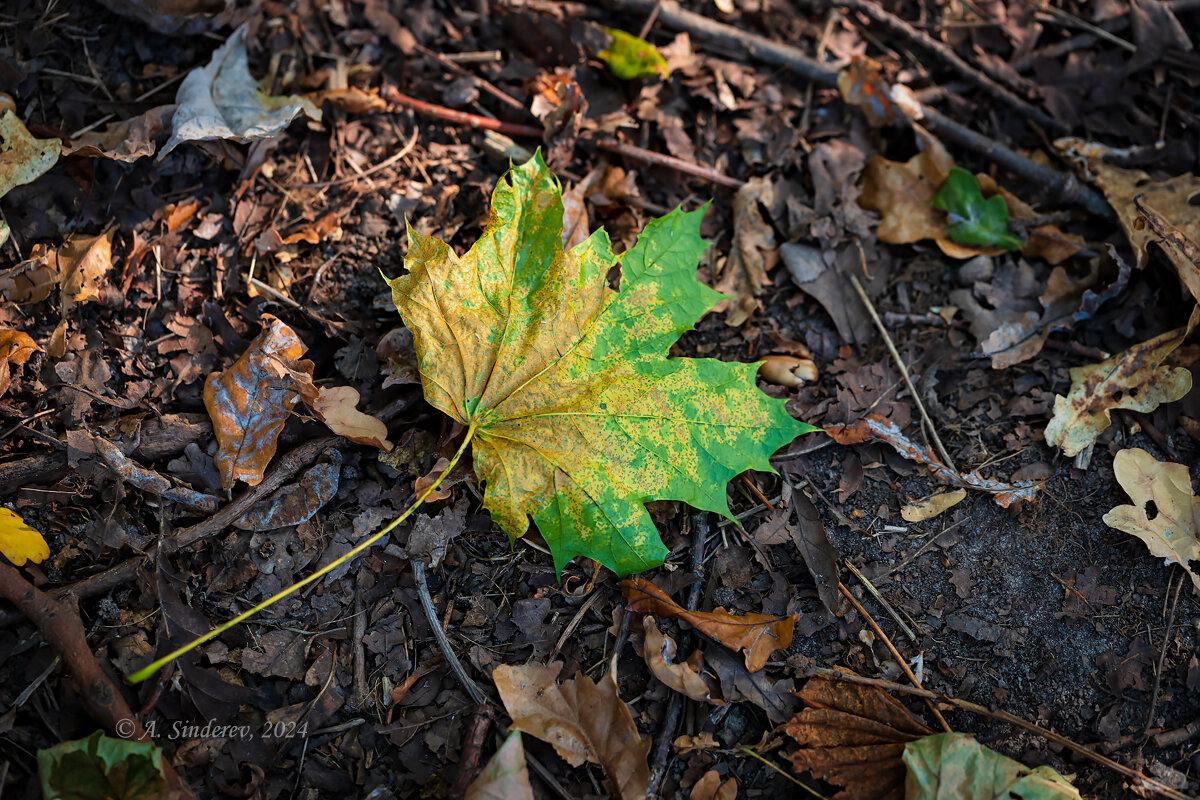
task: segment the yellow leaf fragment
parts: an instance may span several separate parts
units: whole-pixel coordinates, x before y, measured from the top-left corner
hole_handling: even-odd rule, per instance
[[[22,566],[27,562],[40,563],[50,556],[49,547],[42,535],[26,523],[19,515],[7,508],[0,508],[0,553],[16,566]]]
[[[955,490],[939,493],[908,504],[901,509],[901,515],[904,520],[910,522],[919,522],[934,518],[960,502],[966,497],[966,490],[961,488]]]
[[[1180,464],[1158,461],[1145,451],[1137,448],[1121,450],[1116,456],[1113,465],[1116,479],[1135,504],[1115,507],[1102,518],[1105,524],[1141,539],[1155,556],[1165,559],[1168,564],[1179,564],[1187,572],[1196,588],[1200,591],[1200,540],[1196,537],[1200,531],[1200,499],[1194,495],[1188,468]]]

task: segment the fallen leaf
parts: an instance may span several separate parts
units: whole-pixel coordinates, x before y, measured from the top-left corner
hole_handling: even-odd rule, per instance
[[[172,502],[179,503],[190,510],[205,514],[213,514],[217,509],[219,502],[217,497],[199,492],[189,487],[175,485],[158,473],[145,468],[130,459],[114,443],[96,435],[92,440],[95,451],[109,468],[128,484]]]
[[[907,522],[922,522],[938,516],[965,499],[966,491],[960,488],[956,490],[934,494],[920,500],[905,505],[901,510],[901,517]]]
[[[689,794],[689,800],[736,800],[738,784],[736,779],[732,777],[722,783],[719,773],[715,770],[709,770],[697,780]]]
[[[790,721],[779,729],[797,741],[802,748],[789,755],[796,772],[809,772],[815,777],[844,788],[833,798],[840,800],[906,800],[905,783],[906,770],[901,758],[907,743],[933,733],[897,700],[879,688],[818,677],[809,680],[798,695],[805,708]]]
[[[322,90],[308,93],[302,96],[318,108],[327,101],[340,110],[350,114],[360,114],[386,110],[388,106],[387,102],[380,97],[376,89],[367,90],[352,86],[347,88]]]
[[[817,509],[805,494],[795,492],[792,496],[791,506],[796,515],[797,525],[788,525],[786,529],[812,577],[823,606],[834,616],[838,615],[841,603],[838,586],[840,582],[838,563],[840,554],[829,539]]]
[[[42,251],[42,257],[52,261],[57,272],[57,279],[61,289],[61,318],[47,345],[47,351],[52,357],[59,358],[66,352],[66,340],[67,318],[76,305],[99,298],[100,283],[112,266],[112,240],[114,231],[110,230],[95,237],[72,235],[56,252]]]
[[[0,553],[16,566],[23,566],[27,561],[37,564],[48,558],[50,553],[48,545],[40,532],[31,527],[15,512],[9,509],[0,507]]]
[[[323,453],[317,463],[305,470],[295,482],[281,488],[267,498],[256,503],[239,519],[232,524],[243,530],[266,531],[297,525],[310,519],[336,495],[340,480],[342,457],[337,450],[330,448]]]
[[[436,569],[445,556],[446,550],[450,542],[465,530],[468,505],[465,500],[461,500],[452,507],[443,508],[435,518],[425,515],[418,515],[413,525],[405,550],[410,560],[419,559],[425,562],[432,569]]]
[[[643,643],[643,655],[650,670],[659,681],[673,690],[699,702],[706,702],[716,706],[725,705],[718,684],[703,673],[702,661],[698,658],[690,658],[683,662],[677,662],[676,643],[671,637],[660,633],[652,617],[644,616],[643,623],[645,633]],[[699,656],[699,650],[692,655]]]
[[[506,739],[504,743],[466,790],[465,800],[533,800],[534,796],[531,785],[520,732],[514,730]]]
[[[859,54],[853,54],[850,58],[850,63],[837,74],[837,87],[844,100],[849,104],[858,107],[872,127],[892,126],[907,119],[907,115],[898,107],[892,98],[892,90],[884,78],[881,65],[878,61]]]
[[[722,695],[728,703],[748,702],[762,709],[773,724],[781,724],[794,713],[799,704],[794,692],[794,683],[791,679],[771,680],[765,670],[749,672],[743,659],[723,647],[710,647],[705,654],[705,661],[711,668],[720,683]]]
[[[976,471],[964,474],[956,472],[940,462],[925,448],[904,435],[895,423],[876,414],[871,414],[851,424],[834,424],[827,427],[826,432],[840,444],[857,444],[868,441],[878,441],[890,444],[902,457],[925,465],[939,482],[964,488],[972,488],[990,493],[997,504],[1005,508],[1017,500],[1033,501],[1045,481],[1030,480],[1008,483],[983,477]]]
[[[606,63],[615,76],[624,80],[630,80],[658,75],[665,79],[669,77],[670,71],[664,58],[652,44],[631,34],[614,28],[602,27],[602,29],[611,39],[607,47],[597,53],[597,57]]]
[[[659,565],[667,551],[644,506],[651,499],[679,499],[728,517],[726,483],[745,468],[770,470],[769,454],[811,427],[789,417],[782,401],[769,398],[754,386],[755,364],[728,364],[711,359],[665,358],[669,345],[719,298],[694,278],[698,260],[706,245],[698,233],[703,209],[687,213],[678,210],[648,224],[633,247],[617,258],[603,229],[569,252],[563,253],[560,187],[538,155],[500,181],[493,193],[491,219],[481,237],[461,259],[446,244],[411,230],[406,275],[391,281],[394,302],[414,336],[426,399],[474,433],[474,469],[486,488],[484,506],[514,540],[527,532],[531,515],[551,550],[558,571],[577,554],[592,558],[623,576]],[[610,288],[606,276],[615,261],[623,268],[618,291]]]
[[[247,24],[242,24],[215,53],[207,66],[193,70],[185,77],[177,92],[175,110],[172,116],[172,134],[157,157],[161,160],[181,143],[208,140],[225,139],[243,143],[275,136],[288,126],[297,115],[304,114],[317,121],[321,121],[321,112],[312,102],[298,96],[267,96],[249,73],[246,46]]]
[[[1179,400],[1190,391],[1192,384],[1191,373],[1188,369],[1164,366],[1163,362],[1184,340],[1190,332],[1197,316],[1196,312],[1188,326],[1171,331],[1137,345],[1100,363],[1070,368],[1072,386],[1067,396],[1056,395],[1054,413],[1045,430],[1045,440],[1048,445],[1060,447],[1067,456],[1075,456],[1095,440],[1110,424],[1110,412],[1116,408],[1150,413],[1162,403]]]
[[[733,201],[734,229],[730,253],[714,287],[728,298],[718,303],[714,310],[728,310],[726,325],[737,326],[742,325],[761,304],[757,296],[770,283],[768,258],[773,258],[776,250],[774,229],[764,217],[760,204],[770,206],[774,198],[774,187],[768,178],[754,177],[737,191]]]
[[[1009,216],[1007,207],[1002,197],[995,195],[985,200],[982,195],[978,180],[968,171],[956,166],[952,168],[931,201],[933,208],[945,211],[948,217],[945,227],[947,235],[956,243],[972,247],[997,247],[1007,250],[1021,250],[1023,242],[1010,232],[1008,225]]]
[[[759,368],[759,375],[768,382],[777,385],[793,388],[801,386],[807,382],[816,382],[818,375],[816,365],[811,358],[803,358],[787,355],[768,355],[763,360]]]
[[[702,732],[694,736],[688,735],[682,735],[676,738],[673,742],[673,746],[677,754],[684,754],[704,750],[721,748],[721,744],[717,741],[711,732]]]
[[[1169,564],[1178,564],[1189,574],[1196,588],[1200,590],[1200,501],[1194,494],[1188,468],[1184,465],[1158,461],[1145,451],[1137,448],[1120,450],[1114,459],[1113,468],[1117,481],[1135,504],[1117,506],[1103,516],[1105,524],[1141,539],[1153,555],[1164,559]]]
[[[48,799],[69,798],[73,800],[156,800],[166,796],[168,788],[162,751],[151,742],[110,738],[99,730],[86,738],[65,742],[37,751],[38,775],[43,797]]]
[[[281,379],[288,379],[299,394],[300,398],[316,417],[334,433],[354,442],[390,451],[393,445],[387,438],[387,425],[380,420],[357,409],[360,396],[357,390],[349,386],[317,387],[313,382],[310,372],[291,369],[280,358],[273,358],[270,365]],[[304,369],[311,370],[311,363],[303,360]]]
[[[1134,205],[1150,229],[1158,236],[1158,243],[1176,269],[1178,276],[1196,300],[1200,302],[1200,245],[1181,227],[1157,212],[1138,195],[1134,197]],[[1188,216],[1196,216],[1189,208]],[[1200,185],[1196,192],[1200,195]]]
[[[29,183],[52,168],[58,161],[60,145],[59,139],[37,139],[32,137],[23,123],[13,110],[7,108],[0,116],[0,197],[4,197],[13,187]]]
[[[1047,765],[1031,769],[981,745],[968,733],[943,733],[925,737],[904,745],[903,761],[908,770],[905,786],[905,800],[943,800],[950,797],[978,800],[1080,800],[1080,794],[1070,782]]]
[[[787,649],[791,643],[797,614],[781,617],[773,617],[759,614],[733,615],[721,608],[708,612],[693,612],[675,603],[666,593],[653,583],[643,578],[631,578],[619,583],[627,602],[627,610],[637,613],[652,613],[664,618],[678,619],[687,623],[706,636],[730,648],[744,653],[747,670],[756,672],[762,669],[773,652],[778,649]]]
[[[172,104],[156,107],[130,119],[111,123],[101,130],[84,133],[70,143],[63,142],[61,150],[63,156],[100,157],[128,163],[153,155],[155,151],[157,137],[170,128],[176,106]]]
[[[611,672],[598,685],[585,675],[560,683],[555,682],[563,664],[558,662],[546,666],[531,664],[521,666],[501,665],[493,673],[493,680],[515,729],[546,741],[574,768],[588,762],[602,765],[617,798],[621,800],[643,800],[648,789],[649,773],[648,756],[652,741],[639,735],[628,706],[621,700]]]
[[[0,396],[6,394],[11,384],[11,364],[24,365],[33,354],[42,350],[26,332],[10,329],[0,329]]]

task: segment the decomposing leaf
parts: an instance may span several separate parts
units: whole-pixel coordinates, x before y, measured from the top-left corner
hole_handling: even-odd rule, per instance
[[[1138,195],[1134,199],[1134,205],[1150,229],[1158,236],[1158,243],[1174,266],[1181,280],[1196,300],[1200,303],[1200,244],[1187,233],[1183,228],[1156,211]],[[1195,217],[1194,212],[1189,212],[1189,216]],[[1200,186],[1197,186],[1197,194],[1200,194]]]
[[[817,677],[809,680],[798,694],[805,708],[780,730],[800,743],[801,748],[790,755],[794,769],[842,787],[832,800],[904,800],[906,770],[901,758],[907,743],[933,733],[898,701],[879,688]]]
[[[23,123],[13,110],[7,108],[0,116],[0,197],[4,197],[13,187],[29,183],[53,167],[58,161],[60,141],[56,139],[37,139],[32,137]]]
[[[317,121],[321,120],[321,112],[312,102],[298,96],[267,96],[249,73],[246,46],[247,25],[243,23],[214,54],[208,65],[194,70],[185,77],[177,92],[171,136],[158,155],[160,160],[181,143],[206,140],[225,139],[243,143],[258,139],[271,138],[287,127],[296,116],[304,114]]]
[[[694,784],[689,794],[689,800],[736,800],[738,786],[736,778],[731,777],[722,783],[719,773],[715,770],[709,770]]]
[[[688,735],[682,735],[676,738],[672,743],[677,754],[685,754],[698,751],[721,748],[720,744],[711,732],[702,732],[694,736]]]
[[[270,496],[254,505],[240,518],[232,524],[242,530],[266,531],[297,525],[310,519],[328,502],[336,495],[340,480],[342,457],[337,450],[330,448],[323,453],[317,463],[305,470],[295,482],[283,487]]]
[[[975,177],[968,171],[956,166],[952,168],[931,202],[932,206],[947,213],[946,231],[950,238],[957,243],[973,247],[997,247],[1007,250],[1020,250],[1023,243],[1008,229],[1009,213],[1003,198],[995,195],[985,200]]]
[[[615,28],[603,27],[603,31],[610,36],[611,40],[606,48],[597,53],[597,57],[606,63],[615,76],[624,80],[661,75],[664,79],[670,76],[670,71],[664,58],[652,44],[638,37]]]
[[[611,672],[597,684],[583,674],[559,684],[556,680],[562,668],[561,661],[546,666],[531,664],[520,666],[502,665],[493,671],[493,680],[515,728],[547,742],[574,768],[588,761],[602,766],[619,800],[642,800],[647,792],[649,776],[648,756],[651,745],[650,739],[640,737],[628,706],[622,701]]]
[[[642,619],[645,632],[643,644],[644,654],[647,665],[658,680],[670,688],[694,700],[720,706],[725,704],[718,684],[704,674],[700,651],[696,651],[684,662],[676,662],[676,643],[670,636],[660,633],[652,617],[648,615]]]
[[[346,88],[321,90],[305,94],[304,98],[310,101],[315,106],[319,108],[323,102],[327,101],[340,110],[351,114],[360,114],[386,110],[388,106],[386,101],[378,94],[378,90],[368,90],[352,86]]]
[[[849,104],[858,107],[872,127],[891,126],[904,119],[908,117],[892,98],[892,89],[886,81],[882,73],[882,65],[877,61],[861,54],[852,54],[848,65],[837,74],[837,87],[844,100]]]
[[[677,604],[662,589],[644,578],[633,578],[621,581],[620,586],[627,601],[627,609],[634,612],[652,613],[664,618],[682,620],[706,636],[734,650],[743,651],[748,671],[756,672],[762,669],[773,651],[790,647],[797,614],[779,617],[756,614],[734,615],[719,607],[710,612],[693,612]]]
[[[67,742],[37,751],[38,774],[44,800],[157,800],[168,791],[162,751],[151,742],[109,738],[100,730],[86,738]]]
[[[534,795],[531,787],[520,731],[513,731],[506,739],[504,743],[466,790],[464,800],[534,800]]]
[[[771,205],[774,197],[774,187],[768,178],[754,177],[738,190],[733,201],[734,217],[734,230],[731,251],[719,276],[715,288],[729,298],[717,304],[716,310],[728,309],[726,323],[731,326],[742,325],[760,305],[758,295],[770,282],[768,271],[775,254],[775,235],[773,227],[764,217],[761,205]]]
[[[893,244],[906,244],[932,238],[945,254],[953,258],[965,259],[981,254],[996,255],[1005,250],[999,246],[970,246],[956,242],[947,234],[944,214],[933,206],[934,196],[955,167],[953,159],[941,143],[927,134],[921,134],[918,142],[922,149],[906,163],[894,162],[877,155],[872,158],[864,172],[859,204],[882,215],[875,232],[879,240]],[[1034,227],[1020,250],[1025,256],[1042,258],[1056,265],[1082,248],[1082,240],[1064,233],[1051,224]],[[983,197],[1001,196],[1011,219],[1034,219],[1039,215],[1028,205],[1000,187],[988,176],[982,173],[975,176]]]
[[[1188,468],[1184,465],[1158,461],[1145,451],[1137,448],[1120,450],[1114,459],[1113,469],[1117,481],[1135,504],[1117,506],[1103,516],[1105,524],[1141,539],[1155,556],[1165,559],[1168,564],[1179,564],[1190,576],[1196,588],[1200,590],[1200,501],[1194,494]]]
[[[407,328],[398,327],[391,330],[381,338],[376,350],[376,356],[385,378],[381,388],[386,388],[394,385],[419,384],[421,380],[411,333]]]
[[[995,502],[1005,508],[1017,500],[1033,501],[1044,482],[1035,480],[1016,481],[1009,483],[983,477],[976,470],[962,475],[943,464],[924,447],[904,435],[895,423],[876,414],[871,414],[851,424],[835,424],[827,427],[826,432],[840,444],[857,444],[867,441],[878,441],[890,444],[901,456],[927,466],[937,481],[950,485],[976,489],[992,494]]]
[[[26,332],[10,329],[0,329],[0,396],[6,394],[11,384],[11,364],[24,365],[33,354],[42,350]]]
[[[449,543],[465,530],[466,516],[468,506],[466,500],[460,500],[452,507],[446,506],[435,518],[422,514],[417,516],[408,539],[405,550],[409,558],[426,562],[430,568],[437,568],[444,557]]]
[[[45,247],[35,247],[30,260],[45,266],[36,266],[31,263],[20,265],[10,273],[0,278],[0,287],[13,292],[8,299],[26,298],[34,301],[46,298],[54,283],[61,287],[60,320],[47,345],[47,352],[54,357],[60,357],[65,353],[67,318],[76,305],[99,298],[100,283],[112,266],[112,247],[113,229],[96,236],[71,235],[57,251]]]
[[[1110,412],[1114,409],[1126,409],[1144,412],[1151,412],[1161,404],[1178,400],[1188,393],[1193,383],[1188,369],[1164,366],[1163,362],[1184,340],[1192,328],[1190,324],[1137,345],[1100,363],[1071,368],[1071,390],[1067,396],[1056,395],[1054,415],[1045,429],[1045,440],[1048,445],[1060,447],[1067,456],[1075,456],[1095,440],[1110,424]]]
[[[974,800],[1080,800],[1080,794],[1071,783],[1048,765],[1031,769],[981,745],[968,733],[943,733],[925,737],[904,745],[903,761],[907,768],[905,800],[946,800],[950,798],[970,798]]]
[[[158,136],[169,129],[177,106],[173,104],[153,108],[133,118],[111,123],[101,130],[84,133],[70,143],[62,143],[62,154],[89,157],[101,157],[129,163],[154,154]]]
[[[659,565],[667,552],[644,506],[653,499],[679,499],[728,517],[726,481],[747,468],[772,471],[768,456],[785,443],[814,428],[790,418],[782,401],[769,398],[754,386],[755,365],[703,359],[665,359],[667,349],[719,296],[694,278],[697,262],[706,245],[697,232],[703,211],[677,211],[649,223],[633,247],[618,258],[601,229],[571,251],[563,253],[560,187],[538,155],[499,182],[493,195],[490,223],[470,251],[460,259],[445,243],[410,230],[409,273],[391,282],[394,302],[414,336],[426,399],[474,433],[474,469],[486,486],[484,505],[512,538],[523,536],[532,517],[549,545],[558,570],[576,555],[589,556],[623,576]],[[619,260],[622,273],[618,291],[607,286],[607,272]]]
[[[22,566],[27,562],[40,563],[50,556],[49,547],[41,533],[30,526],[15,512],[9,509],[0,507],[0,553],[16,566]]]
[[[901,517],[907,522],[922,522],[933,518],[943,513],[966,498],[966,490],[961,488],[952,491],[937,493],[917,501],[906,504],[901,510]]]
[[[772,723],[779,724],[790,718],[799,705],[794,692],[794,682],[790,679],[774,680],[768,677],[766,669],[753,672],[747,669],[744,659],[723,647],[714,646],[705,651],[705,662],[717,677],[726,703],[750,702],[763,710]]]

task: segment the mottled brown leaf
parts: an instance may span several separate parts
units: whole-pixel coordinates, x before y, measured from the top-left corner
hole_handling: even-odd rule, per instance
[[[342,458],[337,450],[330,448],[323,453],[318,463],[309,468],[293,483],[283,487],[267,498],[257,503],[233,525],[243,530],[266,531],[299,524],[310,519],[337,493],[340,477]]]

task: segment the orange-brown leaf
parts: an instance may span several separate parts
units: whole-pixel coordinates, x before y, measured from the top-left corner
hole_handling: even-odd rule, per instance
[[[11,378],[10,364],[24,365],[35,351],[40,353],[41,349],[27,333],[10,329],[2,329],[0,333],[0,396],[4,395],[10,386]]]
[[[700,632],[734,650],[743,651],[747,668],[751,673],[761,670],[771,654],[778,649],[785,649],[790,645],[797,615],[776,617],[758,614],[734,615],[719,607],[711,612],[692,612],[675,603],[666,593],[650,581],[640,578],[633,578],[621,582],[620,586],[631,611],[656,614],[660,617],[678,619],[687,623]]]
[[[611,672],[597,684],[583,674],[560,684],[555,681],[562,668],[561,661],[546,666],[530,664],[520,666],[502,665],[493,672],[493,680],[516,729],[537,737],[551,744],[559,755],[576,768],[586,761],[602,765],[614,790],[613,794],[621,800],[643,800],[647,792],[649,777],[648,755],[651,744],[649,739],[640,737],[628,706],[621,700]]]
[[[301,399],[317,418],[333,432],[354,442],[390,451],[393,445],[387,438],[387,427],[382,421],[357,409],[360,397],[358,391],[349,386],[319,387],[313,383],[310,364],[306,361],[298,363],[309,366],[309,371],[296,370],[280,360],[274,360],[270,366],[281,379],[291,380]]]
[[[736,800],[738,785],[736,779],[731,777],[722,784],[719,773],[715,770],[709,770],[694,784],[689,796],[689,800]]]
[[[666,686],[694,700],[720,706],[725,704],[719,683],[705,675],[702,670],[702,659],[690,658],[683,662],[676,662],[676,642],[660,632],[651,616],[645,616],[643,622],[645,632],[643,652],[646,662],[654,676]],[[700,655],[698,650],[694,655]]]

